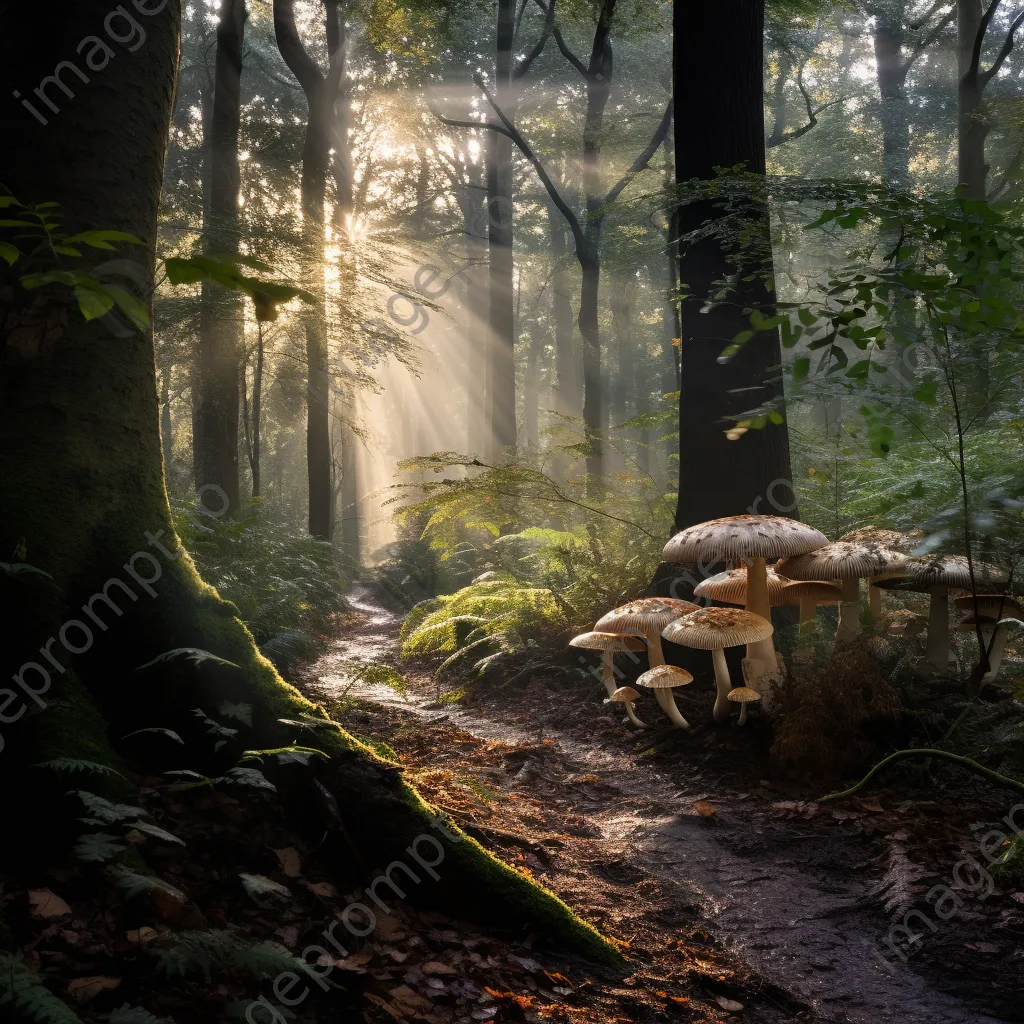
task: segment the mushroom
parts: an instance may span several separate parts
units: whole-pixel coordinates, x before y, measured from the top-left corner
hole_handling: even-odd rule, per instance
[[[727,604],[745,605],[747,598],[748,573],[746,567],[727,570],[707,578],[694,588],[694,595]],[[770,607],[786,603],[779,599],[791,581],[781,576],[771,567],[766,567],[766,582]]]
[[[661,631],[672,621],[684,615],[700,609],[698,605],[681,599],[656,597],[639,599],[617,608],[605,614],[595,625],[595,631],[643,636],[647,642],[649,666],[653,667],[665,664],[661,643]]]
[[[966,557],[958,555],[937,555],[907,559],[902,566],[902,578],[883,580],[874,585],[882,588],[930,594],[926,660],[937,670],[944,673],[948,671],[950,653],[949,632],[949,589],[970,590],[972,585],[970,568]],[[998,568],[984,563],[974,562],[974,585],[989,584],[1003,586],[1006,582]]]
[[[605,700],[605,703],[624,703],[628,705],[641,696],[639,692],[630,686],[625,686],[615,690],[610,697]]]
[[[924,535],[920,529],[906,533],[896,530],[874,527],[863,527],[844,534],[839,540],[860,543],[876,544],[888,550],[897,552],[904,555],[910,555],[914,540]],[[872,623],[877,622],[882,613],[882,593],[880,589],[873,588],[873,584],[881,580],[898,577],[900,573],[883,572],[869,578],[868,592],[869,602],[869,618]]]
[[[802,581],[836,580],[842,582],[840,619],[836,635],[836,640],[847,640],[857,635],[860,625],[858,606],[860,599],[859,579],[884,573],[906,561],[906,555],[873,544],[851,541],[836,541],[808,553],[784,559],[777,565],[777,571],[793,580]]]
[[[681,729],[689,729],[689,724],[676,705],[671,690],[675,687],[690,684],[694,677],[687,671],[681,668],[662,664],[654,667],[640,675],[636,681],[637,685],[652,689],[659,705],[672,722]]]
[[[709,521],[684,529],[670,540],[663,551],[663,561],[689,564],[729,560],[746,562],[748,570],[745,610],[770,621],[770,603],[768,591],[766,559],[798,555],[811,551],[828,543],[824,534],[798,521],[782,516],[754,515],[739,515]],[[749,643],[746,656],[751,662],[748,672],[749,680],[757,685],[760,679],[773,677],[777,671],[777,657],[769,633],[763,641]]]
[[[957,625],[957,631],[977,633],[977,625],[981,623],[981,638],[988,656],[989,668],[980,681],[981,686],[995,681],[1002,659],[1008,626],[1024,617],[1024,610],[1018,602],[1011,597],[1000,594],[977,595],[977,620],[975,616],[975,598],[971,596],[960,597],[955,600],[955,605],[959,608],[968,610],[970,614]]]
[[[737,724],[741,726],[745,724],[747,713],[747,704],[761,700],[761,695],[758,691],[746,686],[732,688],[727,695],[728,701],[740,703],[740,712]]]
[[[615,681],[613,660],[615,652],[628,651],[639,651],[644,649],[645,645],[641,637],[615,632],[590,631],[574,637],[570,642],[571,647],[602,651],[602,680],[610,698],[617,692],[617,685]],[[643,727],[643,723],[637,718],[631,704],[626,701],[626,712],[629,720],[639,727]]]
[[[782,604],[799,606],[799,630],[801,645],[793,654],[797,660],[809,659],[814,652],[810,642],[813,635],[813,624],[816,619],[818,605],[841,604],[841,588],[833,583],[822,581],[791,581],[784,587]]]
[[[731,688],[731,681],[724,653],[725,648],[746,644],[755,644],[769,638],[774,631],[770,620],[751,612],[733,608],[708,608],[696,611],[668,625],[663,634],[666,639],[691,648],[711,651],[713,661],[717,694],[713,714],[716,722],[725,721],[729,715],[728,695]]]

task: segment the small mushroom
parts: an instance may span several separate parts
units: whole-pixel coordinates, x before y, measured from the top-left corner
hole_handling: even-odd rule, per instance
[[[836,640],[849,640],[860,631],[859,605],[860,601],[859,580],[895,570],[907,559],[905,555],[874,544],[850,541],[836,541],[809,553],[782,560],[777,566],[778,572],[796,581],[840,581],[842,585],[840,619],[836,635]]]
[[[977,619],[974,614],[975,598],[971,596],[956,598],[955,605],[959,608],[967,610],[969,614],[957,625],[957,631],[977,633],[977,625],[981,624],[981,638],[988,656],[989,668],[980,681],[980,685],[990,684],[996,679],[1003,655],[1008,626],[1024,617],[1024,610],[1018,602],[1011,597],[999,594],[977,596]]]
[[[652,689],[659,705],[672,722],[681,729],[690,729],[689,724],[679,711],[671,691],[678,686],[687,685],[693,681],[693,676],[687,671],[676,666],[658,665],[640,675],[637,680],[637,685]]]
[[[666,562],[710,564],[719,561],[744,561],[748,570],[745,610],[770,620],[766,559],[800,555],[829,543],[823,533],[796,520],[781,516],[757,515],[739,515],[709,521],[684,529],[670,540],[662,553]],[[751,681],[773,677],[777,670],[777,656],[769,634],[765,639],[748,645],[747,657],[751,664]]]
[[[762,641],[770,637],[773,631],[772,623],[765,618],[749,611],[731,608],[707,608],[692,613],[668,625],[664,631],[664,637],[672,642],[696,649],[707,650],[712,653],[717,694],[713,714],[715,722],[724,722],[729,716],[729,696],[731,681],[724,653],[725,648]]]
[[[639,692],[632,687],[626,686],[615,690],[611,696],[605,700],[605,703],[626,703],[627,705],[641,696]]]
[[[672,621],[684,615],[700,609],[698,605],[681,599],[656,597],[640,599],[619,607],[605,614],[595,625],[595,630],[609,633],[637,635],[644,637],[647,642],[649,666],[653,667],[664,664],[664,657],[660,640],[662,630]]]
[[[645,643],[640,637],[614,632],[589,631],[575,637],[569,642],[572,647],[602,651],[602,680],[610,698],[617,692],[617,684],[614,677],[614,653],[624,651],[639,651],[645,649]],[[626,701],[626,712],[629,720],[639,727],[643,727],[643,723],[637,718],[631,704]]]
[[[746,686],[732,688],[727,695],[728,701],[740,703],[740,712],[737,724],[741,726],[745,724],[747,713],[747,704],[761,700],[761,695],[758,691]]]
[[[943,673],[948,672],[950,653],[949,630],[949,593],[951,589],[970,590],[972,581],[967,557],[957,555],[937,555],[909,559],[901,566],[902,578],[879,581],[875,586],[909,592],[928,593],[930,597],[926,659],[935,669]],[[982,585],[1005,586],[1006,580],[997,567],[976,561],[973,566],[975,587]]]

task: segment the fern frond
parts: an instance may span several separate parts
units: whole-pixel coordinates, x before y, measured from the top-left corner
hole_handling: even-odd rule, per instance
[[[3,1017],[8,1013],[44,1024],[81,1024],[80,1018],[61,1000],[46,988],[41,977],[24,963],[20,956],[0,950],[0,1007],[6,1008]]]

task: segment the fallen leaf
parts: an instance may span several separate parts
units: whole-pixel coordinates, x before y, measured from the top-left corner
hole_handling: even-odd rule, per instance
[[[406,1019],[405,1014],[384,999],[372,993],[364,993],[366,999],[383,1009],[396,1020],[402,1021]]]
[[[116,989],[121,984],[121,978],[115,978],[100,976],[89,976],[91,977],[78,978],[71,981],[68,986],[67,991],[76,1003],[84,1004],[90,1001],[103,991]]]
[[[669,1000],[677,1004],[684,1005],[690,1003],[690,997],[678,996],[670,996]]]
[[[694,808],[701,817],[711,817],[716,814],[717,808],[708,802],[706,801],[698,801],[694,804]]]
[[[429,975],[457,975],[459,972],[454,968],[449,965],[436,961],[428,961],[422,965],[421,969],[424,974]]]
[[[60,917],[71,913],[71,908],[64,900],[57,896],[48,889],[30,890],[28,894],[32,917],[46,919]]]
[[[876,813],[884,813],[884,808],[881,806],[877,797],[871,797],[865,798],[853,797],[851,801],[854,807],[861,811]]]
[[[182,903],[167,892],[161,889],[154,888],[149,891],[150,897],[157,910],[164,919],[173,923],[179,921],[182,915]]]
[[[154,928],[147,926],[143,926],[138,929],[130,930],[125,933],[128,941],[136,945],[145,946],[156,938],[159,934]]]
[[[323,897],[335,897],[338,895],[335,886],[328,882],[317,882],[315,883],[307,883],[307,887],[314,893]]]
[[[738,1012],[744,1010],[744,1004],[723,996],[718,996],[715,1000],[718,1005],[724,1010],[731,1012]]]
[[[293,878],[297,878],[301,876],[301,863],[298,851],[290,847],[279,849],[275,849],[274,852],[278,858],[283,872],[287,877]]]

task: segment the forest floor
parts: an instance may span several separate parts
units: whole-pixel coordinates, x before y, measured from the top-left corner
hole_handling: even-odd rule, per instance
[[[862,797],[838,804],[815,802],[841,780],[796,778],[779,770],[769,757],[770,734],[756,716],[744,727],[717,727],[710,720],[712,697],[695,686],[676,693],[682,712],[695,725],[687,734],[659,722],[652,702],[645,731],[626,725],[618,708],[602,705],[600,684],[535,678],[522,685],[480,684],[456,705],[441,705],[428,668],[401,667],[411,687],[405,695],[352,678],[352,661],[395,662],[398,618],[358,591],[353,602],[358,621],[304,677],[304,687],[353,733],[391,747],[420,791],[499,857],[528,871],[603,932],[627,943],[631,973],[622,979],[587,973],[530,941],[509,957],[537,968],[495,1009],[523,996],[548,1019],[633,1022],[738,1018],[755,1021],[829,1021],[871,1024],[892,1020],[953,1024],[1024,1020],[1024,894],[983,887],[980,875],[959,864],[969,855],[981,859],[971,825],[999,822],[1017,801],[1013,794],[948,768],[883,779]],[[923,937],[904,964],[883,944],[891,925],[916,907],[928,916],[909,919]],[[954,872],[975,889],[960,890],[955,912],[940,920],[924,895],[936,884],[954,885]],[[517,1019],[498,1012],[479,1019]],[[881,967],[882,952],[895,967]]]

